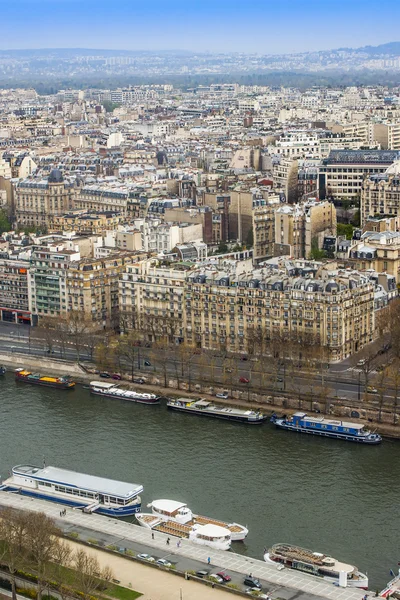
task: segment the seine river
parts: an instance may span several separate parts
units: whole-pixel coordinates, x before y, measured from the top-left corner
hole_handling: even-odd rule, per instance
[[[21,463],[42,464],[44,455],[49,464],[97,475],[144,484],[143,507],[153,499],[164,498],[186,501],[194,512],[227,520],[233,520],[248,526],[250,532],[245,544],[234,543],[234,551],[262,558],[263,548],[278,542],[292,542],[356,565],[370,576],[370,590],[381,589],[390,578],[389,569],[396,570],[400,560],[399,535],[400,511],[400,443],[388,441],[377,447],[360,446],[333,440],[316,439],[276,430],[270,424],[254,427],[168,412],[165,406],[147,406],[90,396],[89,391],[79,386],[73,391],[56,391],[14,382],[12,372],[0,381],[0,473],[5,479],[11,466]]]

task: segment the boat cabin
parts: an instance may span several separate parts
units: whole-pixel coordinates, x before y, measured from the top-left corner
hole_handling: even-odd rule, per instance
[[[356,436],[365,433],[364,425],[356,423],[329,419],[325,419],[324,417],[315,416],[307,416],[307,414],[303,412],[298,412],[293,414],[289,421],[293,423],[294,426],[300,427],[313,428],[317,430],[341,433],[345,433]]]
[[[143,490],[143,486],[129,483],[112,480],[90,475],[83,474],[68,470],[50,466],[42,468],[30,465],[20,465],[12,468],[12,475],[13,485],[60,497],[73,499],[84,503],[88,501],[97,502],[102,505],[113,506],[126,506],[137,500],[138,496]]]

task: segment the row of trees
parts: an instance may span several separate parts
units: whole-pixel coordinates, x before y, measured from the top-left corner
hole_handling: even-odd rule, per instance
[[[18,576],[23,577],[29,574],[30,579],[34,578],[36,585],[38,600],[54,590],[62,599],[79,595],[88,600],[98,591],[106,589],[113,576],[111,568],[101,568],[96,557],[88,555],[83,549],[74,551],[69,543],[60,538],[61,532],[56,526],[53,520],[44,514],[19,511],[8,508],[1,511],[0,530],[0,566],[8,572],[11,580],[13,600],[17,598],[17,582]]]

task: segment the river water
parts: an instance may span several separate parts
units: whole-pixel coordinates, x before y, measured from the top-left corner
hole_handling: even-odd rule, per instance
[[[233,544],[234,551],[262,558],[263,548],[278,542],[291,542],[356,565],[370,576],[370,590],[381,589],[390,578],[389,569],[396,570],[399,561],[400,485],[399,477],[400,447],[399,442],[387,441],[376,448],[275,430],[270,424],[254,427],[170,412],[163,406],[146,406],[93,396],[79,385],[74,391],[57,391],[14,382],[11,372],[0,381],[0,473],[5,479],[11,466],[21,463],[42,464],[44,456],[47,463],[91,474],[143,484],[143,507],[153,499],[168,498],[186,502],[194,512],[247,525],[250,532],[246,542]]]

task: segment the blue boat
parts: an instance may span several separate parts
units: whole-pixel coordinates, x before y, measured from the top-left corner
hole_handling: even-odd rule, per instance
[[[141,507],[141,499],[139,495],[143,490],[143,486],[79,473],[68,470],[50,466],[39,467],[30,465],[19,465],[12,469],[11,477],[3,482],[0,490],[17,493],[81,509],[85,512],[95,513],[114,517],[124,517],[131,516],[140,511]]]
[[[382,440],[381,436],[366,429],[363,424],[329,419],[318,416],[309,416],[303,412],[298,412],[289,417],[285,416],[279,417],[274,413],[269,420],[279,428],[295,432],[327,437],[360,443],[373,445],[380,444]]]

